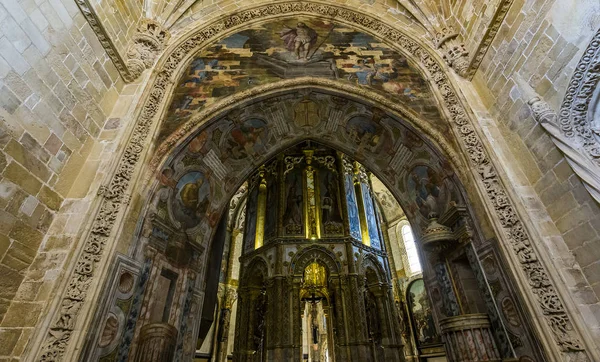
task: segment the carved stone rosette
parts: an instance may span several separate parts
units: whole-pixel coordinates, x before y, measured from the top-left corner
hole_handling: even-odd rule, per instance
[[[127,52],[127,65],[134,79],[138,78],[144,70],[152,67],[158,55],[164,48],[164,46],[170,37],[170,33],[159,23],[150,19],[142,19],[137,29],[137,33],[133,37],[132,41]]]
[[[469,66],[469,54],[464,45],[464,44],[459,41],[459,34],[450,26],[441,29],[441,31],[437,32],[433,40],[436,48],[441,51],[444,60],[456,73],[465,78],[468,76]]]

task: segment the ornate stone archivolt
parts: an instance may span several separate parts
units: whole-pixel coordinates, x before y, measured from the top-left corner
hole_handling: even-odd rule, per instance
[[[39,361],[62,361],[75,329],[79,312],[88,297],[87,293],[96,269],[122,206],[122,202],[146,143],[150,129],[162,104],[166,101],[165,92],[182,61],[207,40],[215,39],[230,29],[264,17],[279,16],[289,16],[295,13],[311,14],[333,18],[362,27],[381,39],[386,39],[405,54],[410,54],[428,74],[436,90],[441,94],[443,105],[450,116],[460,140],[473,167],[477,172],[489,203],[495,211],[497,220],[501,223],[505,239],[509,242],[527,280],[530,288],[538,303],[538,307],[565,359],[573,359],[566,356],[576,352],[581,362],[589,359],[560,298],[525,229],[469,117],[441,65],[424,47],[401,32],[367,15],[335,6],[296,1],[288,3],[278,3],[257,7],[219,20],[203,28],[175,48],[159,70],[151,90],[138,118],[135,127],[95,217],[90,231],[83,242],[83,249],[76,259],[76,266],[61,297],[61,306],[51,320],[50,327],[42,344]]]

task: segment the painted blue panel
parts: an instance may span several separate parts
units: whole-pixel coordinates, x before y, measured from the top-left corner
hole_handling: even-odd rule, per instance
[[[357,204],[352,175],[347,174],[345,177],[345,184],[347,205],[349,222],[350,230],[350,235],[358,240],[362,240],[361,232],[360,223]]]
[[[381,250],[381,242],[377,222],[377,215],[375,214],[375,210],[369,187],[365,183],[361,184],[363,194],[363,198],[365,206],[365,211],[371,247]]]

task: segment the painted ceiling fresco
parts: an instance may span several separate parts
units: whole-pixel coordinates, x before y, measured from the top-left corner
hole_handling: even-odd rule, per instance
[[[412,109],[443,131],[447,130],[443,125],[427,83],[409,63],[405,57],[369,35],[344,26],[316,19],[299,17],[255,26],[227,37],[201,51],[191,63],[180,80],[159,137],[160,143],[180,125],[200,110],[221,98],[260,85],[286,79],[307,76],[328,78],[371,89],[394,99]]]
[[[430,212],[443,213],[450,201],[460,202],[452,168],[429,145],[399,120],[374,107],[336,96],[316,91],[301,93],[291,91],[232,111],[200,129],[183,144],[173,151],[173,156],[158,174],[160,189],[155,200],[154,214],[201,242],[209,239],[219,218],[221,210],[238,187],[256,168],[278,153],[308,138],[343,152],[367,167],[398,197],[404,211],[414,225],[424,225]]]

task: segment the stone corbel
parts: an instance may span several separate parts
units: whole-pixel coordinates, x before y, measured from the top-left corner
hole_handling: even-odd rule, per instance
[[[459,34],[450,26],[447,26],[436,32],[433,41],[435,46],[442,54],[442,56],[446,63],[459,75],[464,78],[468,77],[468,73],[470,64],[469,58],[469,54],[464,45],[460,40]]]
[[[150,19],[142,19],[139,24],[136,33],[133,37],[127,52],[127,66],[133,79],[137,79],[144,70],[152,67],[159,53],[163,50],[166,43],[170,37],[170,33],[159,23]]]
[[[535,96],[527,102],[532,111],[534,119],[538,122],[551,138],[555,145],[560,149],[568,163],[581,180],[589,193],[600,204],[600,166],[591,160],[584,151],[582,142],[577,137],[567,137],[563,132],[559,124],[557,115],[541,97]]]

